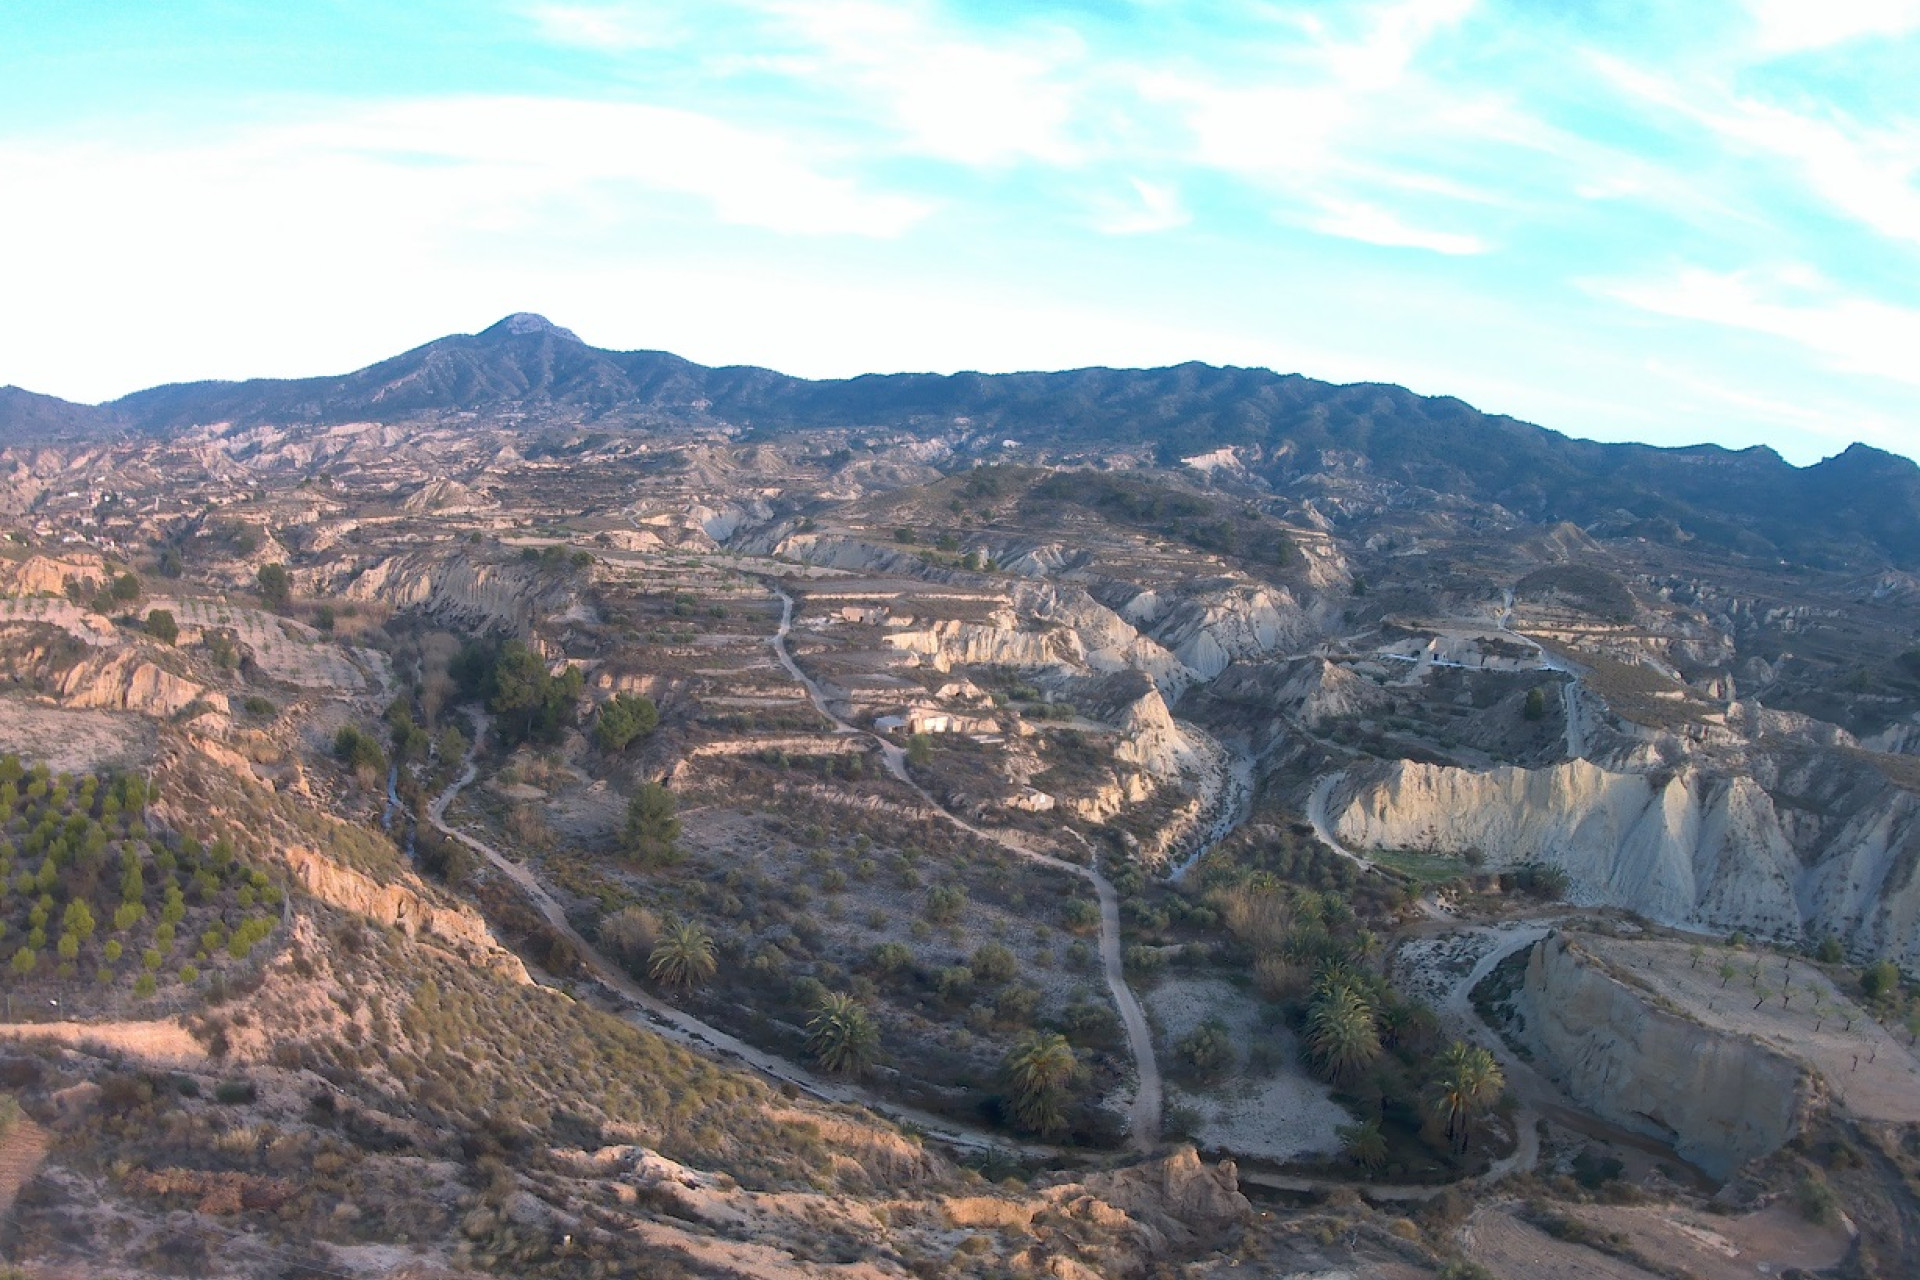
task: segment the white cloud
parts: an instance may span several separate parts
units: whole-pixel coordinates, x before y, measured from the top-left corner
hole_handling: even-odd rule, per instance
[[[1746,7],[1757,27],[1758,48],[1767,53],[1780,54],[1824,48],[1867,36],[1899,36],[1920,28],[1920,0],[1746,0]]]
[[[1920,310],[1842,294],[1802,266],[1782,271],[1717,273],[1691,267],[1666,280],[1596,284],[1596,292],[1651,312],[1771,336],[1806,350],[1831,369],[1920,386]]]
[[[536,281],[550,266],[624,255],[639,229],[684,228],[684,239],[711,241],[716,223],[805,237],[891,238],[927,215],[930,205],[832,175],[823,157],[775,136],[664,108],[543,100],[476,98],[376,105],[300,123],[258,127],[170,147],[0,142],[0,188],[32,196],[0,201],[0,244],[34,247],[9,254],[8,292],[33,304],[0,317],[0,350],[16,371],[3,377],[73,394],[102,395],[203,372],[247,376],[309,370],[332,351],[370,359],[497,312],[543,305]],[[101,349],[117,353],[98,368]]]
[[[1326,46],[1326,61],[1341,83],[1356,91],[1377,91],[1393,87],[1404,78],[1416,56],[1432,38],[1466,18],[1476,6],[1478,0],[1404,0],[1400,3],[1382,6],[1369,15],[1372,20],[1365,37],[1348,42],[1329,42]]]
[[[1487,253],[1492,246],[1474,235],[1421,228],[1411,225],[1389,210],[1367,203],[1327,199],[1322,202],[1322,212],[1305,220],[1305,225],[1325,234],[1383,246],[1420,249],[1453,256]]]
[[[981,41],[943,18],[928,0],[740,0],[727,7],[743,20],[761,25],[756,35],[777,51],[748,61],[746,65],[781,73],[829,100],[840,98],[857,108],[864,126],[892,136],[896,150],[964,165],[993,166],[1024,160],[1073,165],[1085,157],[1084,145],[1074,137],[1074,115],[1083,101],[1086,50],[1079,38],[1063,28]]]
[[[617,52],[661,48],[680,43],[689,34],[676,15],[663,12],[660,6],[602,5],[553,3],[536,5],[527,11],[541,38],[556,44]]]
[[[1614,58],[1596,57],[1592,63],[1615,85],[1636,98],[1687,119],[1739,151],[1792,166],[1799,179],[1841,213],[1889,237],[1920,244],[1920,124],[1910,121],[1877,128],[1865,127],[1835,111],[1794,110],[1734,94],[1710,75],[1684,80],[1652,74]]]
[[[526,98],[468,98],[399,104],[276,134],[266,143],[321,155],[339,153],[362,156],[376,163],[404,164],[410,154],[471,167],[468,178],[497,184],[492,206],[522,209],[534,196],[588,192],[597,183],[627,183],[701,198],[724,222],[796,234],[848,234],[885,237],[898,235],[931,211],[924,201],[864,190],[852,180],[823,174],[814,159],[785,139],[682,110],[644,105]]]
[[[1179,228],[1191,223],[1191,215],[1182,203],[1178,189],[1170,184],[1154,183],[1136,177],[1128,180],[1134,199],[1127,200],[1104,197],[1096,200],[1096,215],[1092,225],[1100,232],[1112,235],[1134,235],[1161,232]]]

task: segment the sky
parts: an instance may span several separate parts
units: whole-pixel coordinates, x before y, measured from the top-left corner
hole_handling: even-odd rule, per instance
[[[666,349],[707,364],[754,363],[806,376],[1210,362],[1408,386],[1594,439],[1770,446],[1802,465],[1858,442],[1920,456],[1920,0],[1378,0],[1372,3],[1119,0],[5,0],[0,23],[0,381],[89,403],[169,380],[339,373],[520,310],[541,312],[599,347]]]

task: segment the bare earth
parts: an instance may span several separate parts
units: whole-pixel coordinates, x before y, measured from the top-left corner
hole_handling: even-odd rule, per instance
[[[48,1131],[22,1116],[0,1144],[0,1220],[10,1213],[19,1190],[38,1168],[50,1145]]]
[[[95,710],[64,710],[10,698],[0,699],[0,751],[17,753],[48,765],[54,772],[84,772],[141,766],[151,755],[154,743],[154,727],[143,718]]]
[[[154,1061],[184,1064],[202,1061],[207,1056],[204,1047],[177,1022],[167,1020],[143,1022],[110,1022],[100,1023],[54,1022],[40,1024],[0,1023],[0,1036],[54,1040],[69,1045],[97,1044]]]
[[[1582,934],[1579,943],[1708,1026],[1750,1036],[1819,1069],[1838,1100],[1860,1117],[1897,1122],[1920,1122],[1920,1064],[1901,1037],[1895,1037],[1841,993],[1811,963],[1708,945],[1696,967],[1687,943],[1662,940],[1625,940]],[[1749,973],[1756,959],[1763,965],[1759,986],[1771,993],[1758,1011],[1753,1007],[1760,994]],[[1724,960],[1740,971],[1723,987],[1719,967]]]
[[[1239,1058],[1234,1072],[1222,1081],[1198,1091],[1175,1081],[1167,1085],[1172,1102],[1194,1108],[1202,1119],[1193,1136],[1201,1149],[1228,1150],[1239,1156],[1279,1161],[1338,1151],[1338,1127],[1352,1122],[1352,1116],[1332,1101],[1330,1087],[1310,1077],[1299,1065],[1293,1035],[1284,1028],[1264,1026],[1260,1001],[1232,984],[1218,979],[1165,978],[1142,995],[1156,1029],[1161,1059],[1171,1062],[1173,1046],[1209,1016],[1219,1016],[1229,1027]],[[1259,1046],[1274,1067],[1259,1068],[1249,1064],[1249,1052]]]
[[[1779,1275],[1790,1268],[1817,1271],[1838,1265],[1846,1255],[1851,1241],[1845,1229],[1837,1224],[1823,1227],[1810,1223],[1788,1203],[1777,1203],[1739,1218],[1722,1217],[1675,1206],[1587,1206],[1570,1211],[1593,1226],[1628,1236],[1636,1252],[1680,1266],[1700,1280],[1752,1280],[1756,1276]]]
[[[1460,1240],[1470,1257],[1502,1280],[1644,1280],[1659,1280],[1654,1274],[1635,1265],[1576,1244],[1563,1242],[1517,1217],[1511,1206],[1479,1208],[1460,1231]]]

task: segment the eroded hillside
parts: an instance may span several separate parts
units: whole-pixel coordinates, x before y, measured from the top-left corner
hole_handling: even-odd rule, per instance
[[[873,391],[856,417],[767,381],[559,347],[536,385],[514,361],[569,338],[528,322],[327,383],[167,389],[123,405],[150,433],[10,446],[0,458],[0,731],[8,1017],[0,1081],[22,1109],[7,1139],[23,1170],[4,1249],[28,1269],[89,1264],[127,1274],[1241,1275],[1512,1275],[1536,1236],[1648,1275],[1684,1236],[1613,1212],[1633,1203],[1727,1214],[1724,1257],[1881,1276],[1920,1244],[1913,1118],[1881,1097],[1911,1073],[1920,915],[1920,592],[1886,547],[1836,529],[1711,538],[1637,514],[1462,481],[1406,452],[1400,400],[1368,402],[1370,456],[1311,434],[1253,443],[1215,426],[1097,434],[1111,387],[1044,431],[1025,383],[973,421],[932,389]],[[1792,1097],[1760,1122],[1707,1104],[1714,1076],[1672,1068],[1700,1047]],[[1280,430],[1289,388],[1254,395]]]

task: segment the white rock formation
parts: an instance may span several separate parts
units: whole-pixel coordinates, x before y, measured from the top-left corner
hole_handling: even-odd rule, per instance
[[[1912,972],[1920,967],[1920,797],[1831,762],[1801,763],[1786,771],[1765,756],[1752,761],[1754,773],[1725,776],[1685,767],[1669,775],[1614,772],[1583,759],[1536,770],[1505,767],[1479,771],[1400,761],[1381,767],[1361,781],[1335,823],[1337,837],[1352,847],[1424,849],[1452,854],[1478,849],[1493,867],[1537,859],[1566,869],[1576,902],[1622,905],[1661,922],[1786,936],[1837,935],[1858,956],[1887,955]],[[1773,792],[1794,798],[1791,804],[1776,802]]]

